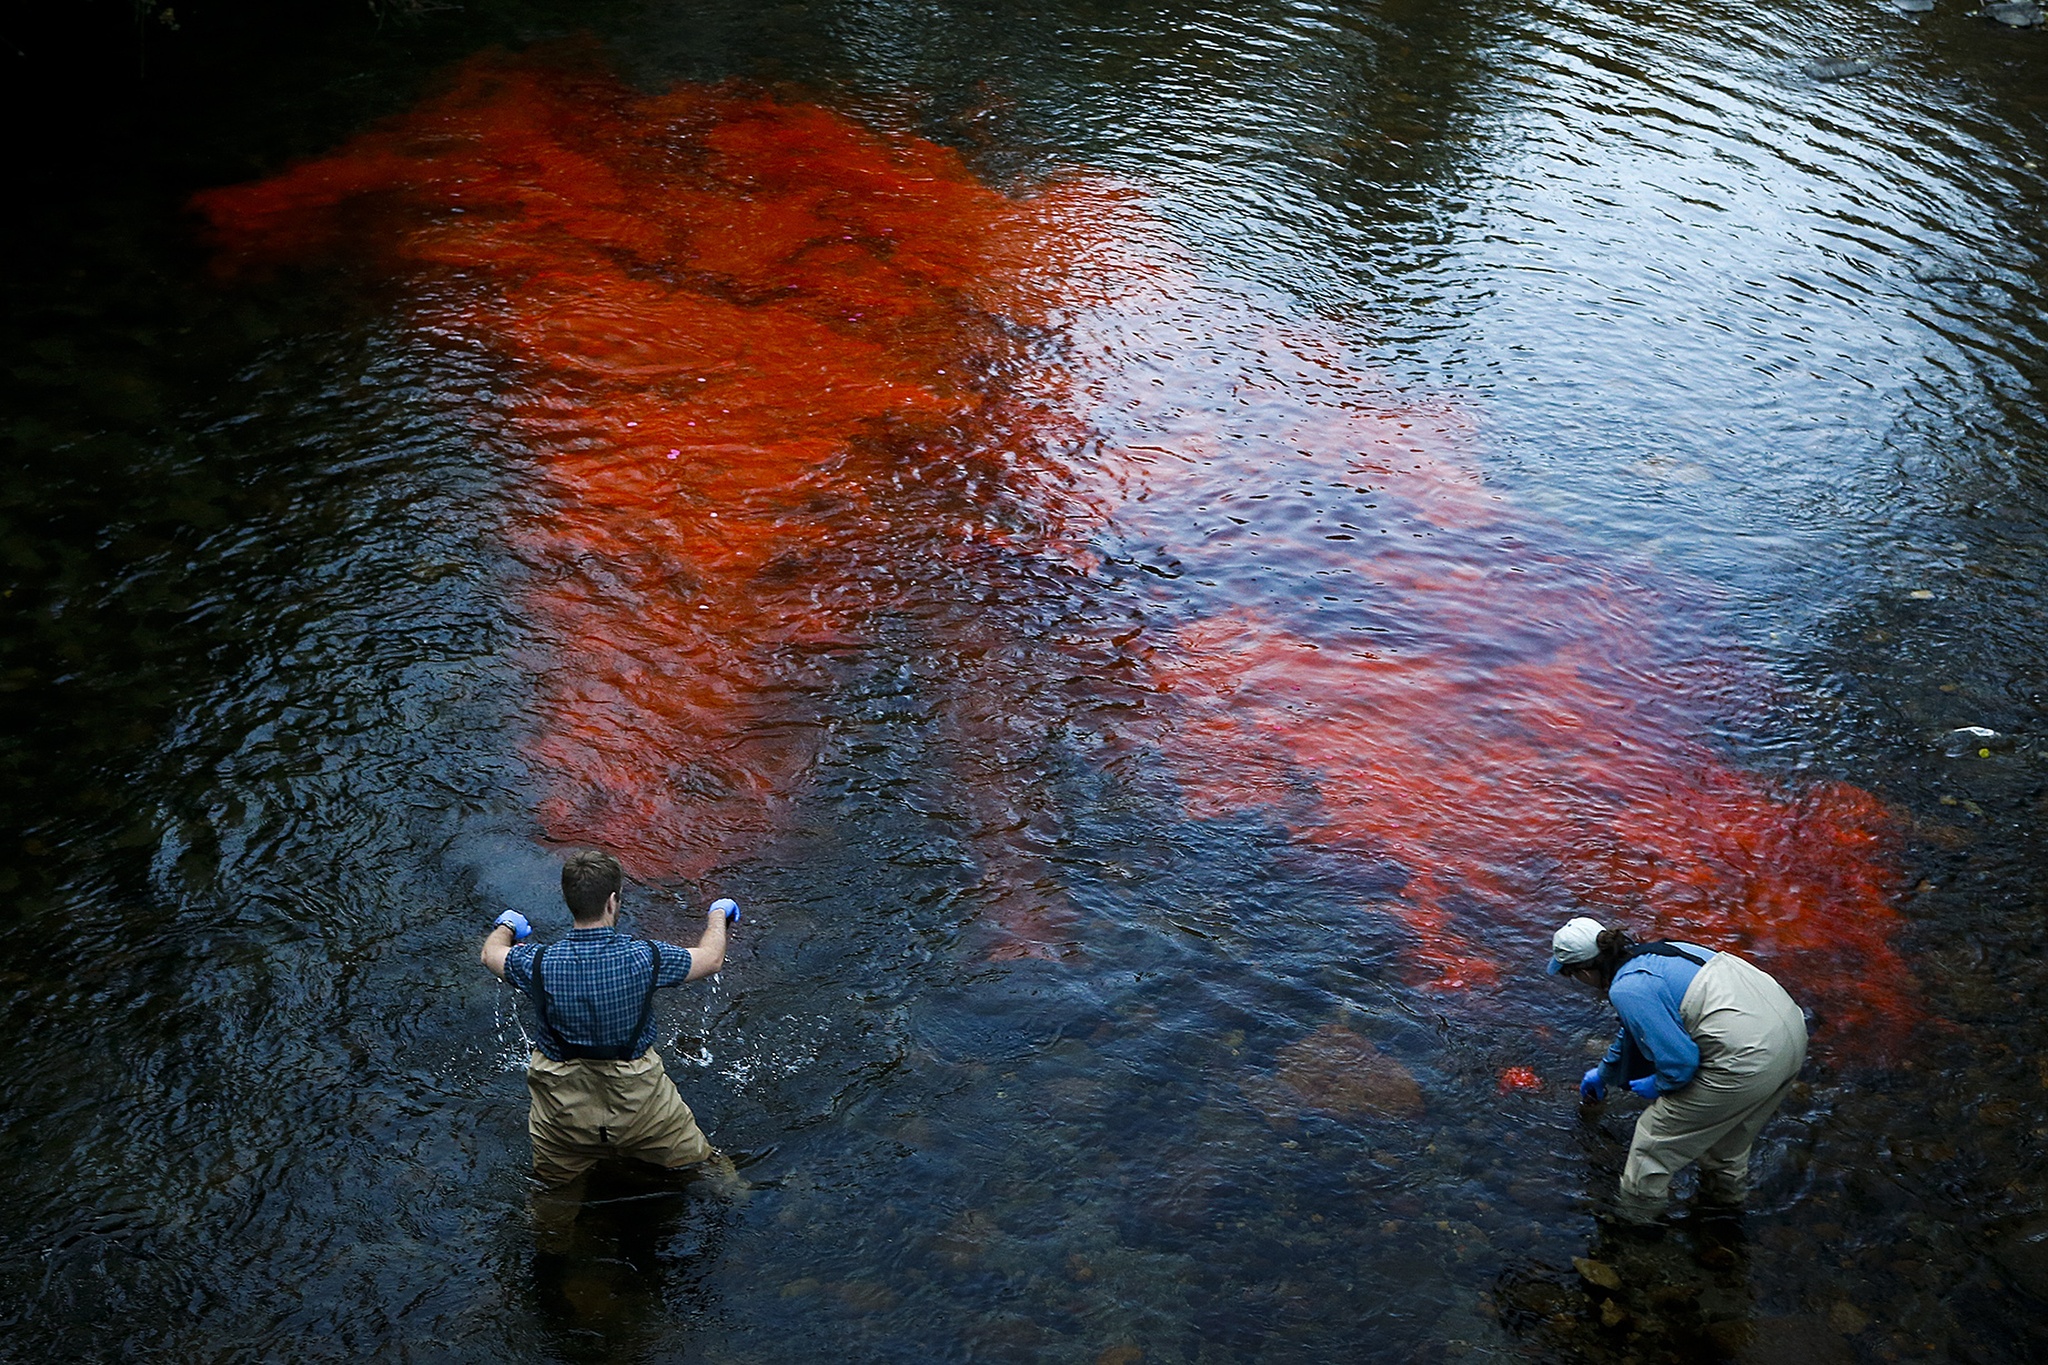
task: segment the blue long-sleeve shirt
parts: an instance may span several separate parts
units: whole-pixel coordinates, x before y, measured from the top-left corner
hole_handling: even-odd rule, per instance
[[[1604,1079],[1626,1084],[1632,1050],[1653,1066],[1659,1095],[1680,1089],[1692,1080],[1700,1067],[1700,1051],[1684,1026],[1679,1007],[1700,966],[1684,958],[1648,953],[1630,960],[1616,973],[1607,993],[1623,1025],[1601,1064]],[[1685,950],[1705,963],[1716,955],[1714,951],[1692,943],[1673,941],[1672,946]]]

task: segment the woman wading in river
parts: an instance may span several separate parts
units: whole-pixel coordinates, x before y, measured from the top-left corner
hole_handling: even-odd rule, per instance
[[[1631,1222],[1651,1222],[1664,1211],[1674,1173],[1697,1161],[1701,1203],[1737,1208],[1747,1195],[1749,1154],[1756,1135],[1779,1107],[1804,1061],[1808,1037],[1802,1011],[1771,976],[1732,954],[1684,942],[1634,943],[1625,931],[1579,916],[1556,931],[1548,971],[1596,989],[1614,1005],[1622,1026],[1601,1063],[1583,1075],[1581,1098],[1599,1102],[1612,1081],[1652,1102],[1638,1122],[1620,1185],[1620,1213]]]

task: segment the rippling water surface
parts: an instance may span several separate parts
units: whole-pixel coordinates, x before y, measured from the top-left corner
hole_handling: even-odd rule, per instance
[[[8,1350],[23,1357],[1067,1360],[2034,1358],[2048,1342],[2048,1087],[2040,999],[2044,265],[2048,39],[1953,11],[1285,6],[811,6],[442,13],[179,64],[47,159],[10,244],[6,686],[14,714],[5,1119]],[[686,937],[712,894],[750,907],[727,972],[668,1004],[671,1072],[759,1188],[744,1203],[621,1173],[598,1191],[566,1267],[535,1261],[524,1206],[524,1025],[473,956],[482,927],[508,904],[559,931],[555,852],[588,841],[622,853],[637,928]],[[1594,1220],[1626,1150],[1630,1106],[1582,1117],[1574,1081],[1610,1023],[1541,976],[1548,928],[1574,909],[1743,948],[1817,1011],[1814,1062],[1764,1141],[1750,1214],[1615,1245]],[[1615,1266],[1622,1289],[1588,1288],[1583,1257]]]

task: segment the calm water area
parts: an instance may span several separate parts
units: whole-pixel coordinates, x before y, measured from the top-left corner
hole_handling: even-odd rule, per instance
[[[0,1359],[26,1360],[1174,1361],[2026,1361],[2048,1358],[2048,594],[2048,31],[1997,24],[1965,6],[1403,0],[475,3],[414,11],[145,11],[100,58],[23,83],[0,310],[0,765]],[[502,908],[560,935],[559,855],[588,842],[620,853],[631,928],[692,943],[711,896],[747,906],[725,972],[663,1000],[668,1070],[752,1193],[624,1170],[600,1178],[565,1261],[537,1258],[526,1200],[526,1018],[475,955]],[[1580,1109],[1575,1085],[1613,1015],[1543,975],[1550,929],[1575,912],[1741,949],[1814,1011],[1805,1077],[1760,1141],[1747,1213],[1714,1219],[1680,1201],[1662,1236],[1619,1236],[1604,1219],[1638,1104]]]

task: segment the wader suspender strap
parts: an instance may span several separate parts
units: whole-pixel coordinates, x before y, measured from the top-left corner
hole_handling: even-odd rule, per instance
[[[1638,956],[1650,955],[1682,958],[1702,967],[1706,965],[1705,960],[1677,947],[1668,941],[1657,941],[1633,946],[1626,955],[1623,962],[1632,960]]]
[[[651,957],[649,984],[645,993],[641,1010],[632,1034],[623,1045],[626,1051],[621,1060],[633,1055],[630,1050],[645,1031],[651,1018],[655,994],[659,981],[661,969],[661,957],[658,945],[649,942]]]
[[[631,1049],[645,1031],[650,1019],[661,970],[660,946],[649,941],[651,967],[649,982],[638,1019],[631,1034],[623,1044],[613,1048],[598,1048],[572,1044],[556,1030],[550,1019],[543,973],[543,961],[547,946],[537,949],[532,968],[532,996],[541,1026],[555,1035],[566,1059],[628,1060],[637,1055]]]
[[[1649,955],[1682,958],[1702,968],[1706,965],[1705,961],[1667,941],[1656,941],[1633,946],[1624,956],[1624,965],[1639,956]],[[1646,1062],[1651,1061],[1649,1053],[1638,1044],[1624,1021],[1623,1032],[1634,1055]],[[1654,1065],[1640,1075],[1654,1074]],[[1628,1079],[1637,1079],[1632,1067]]]

